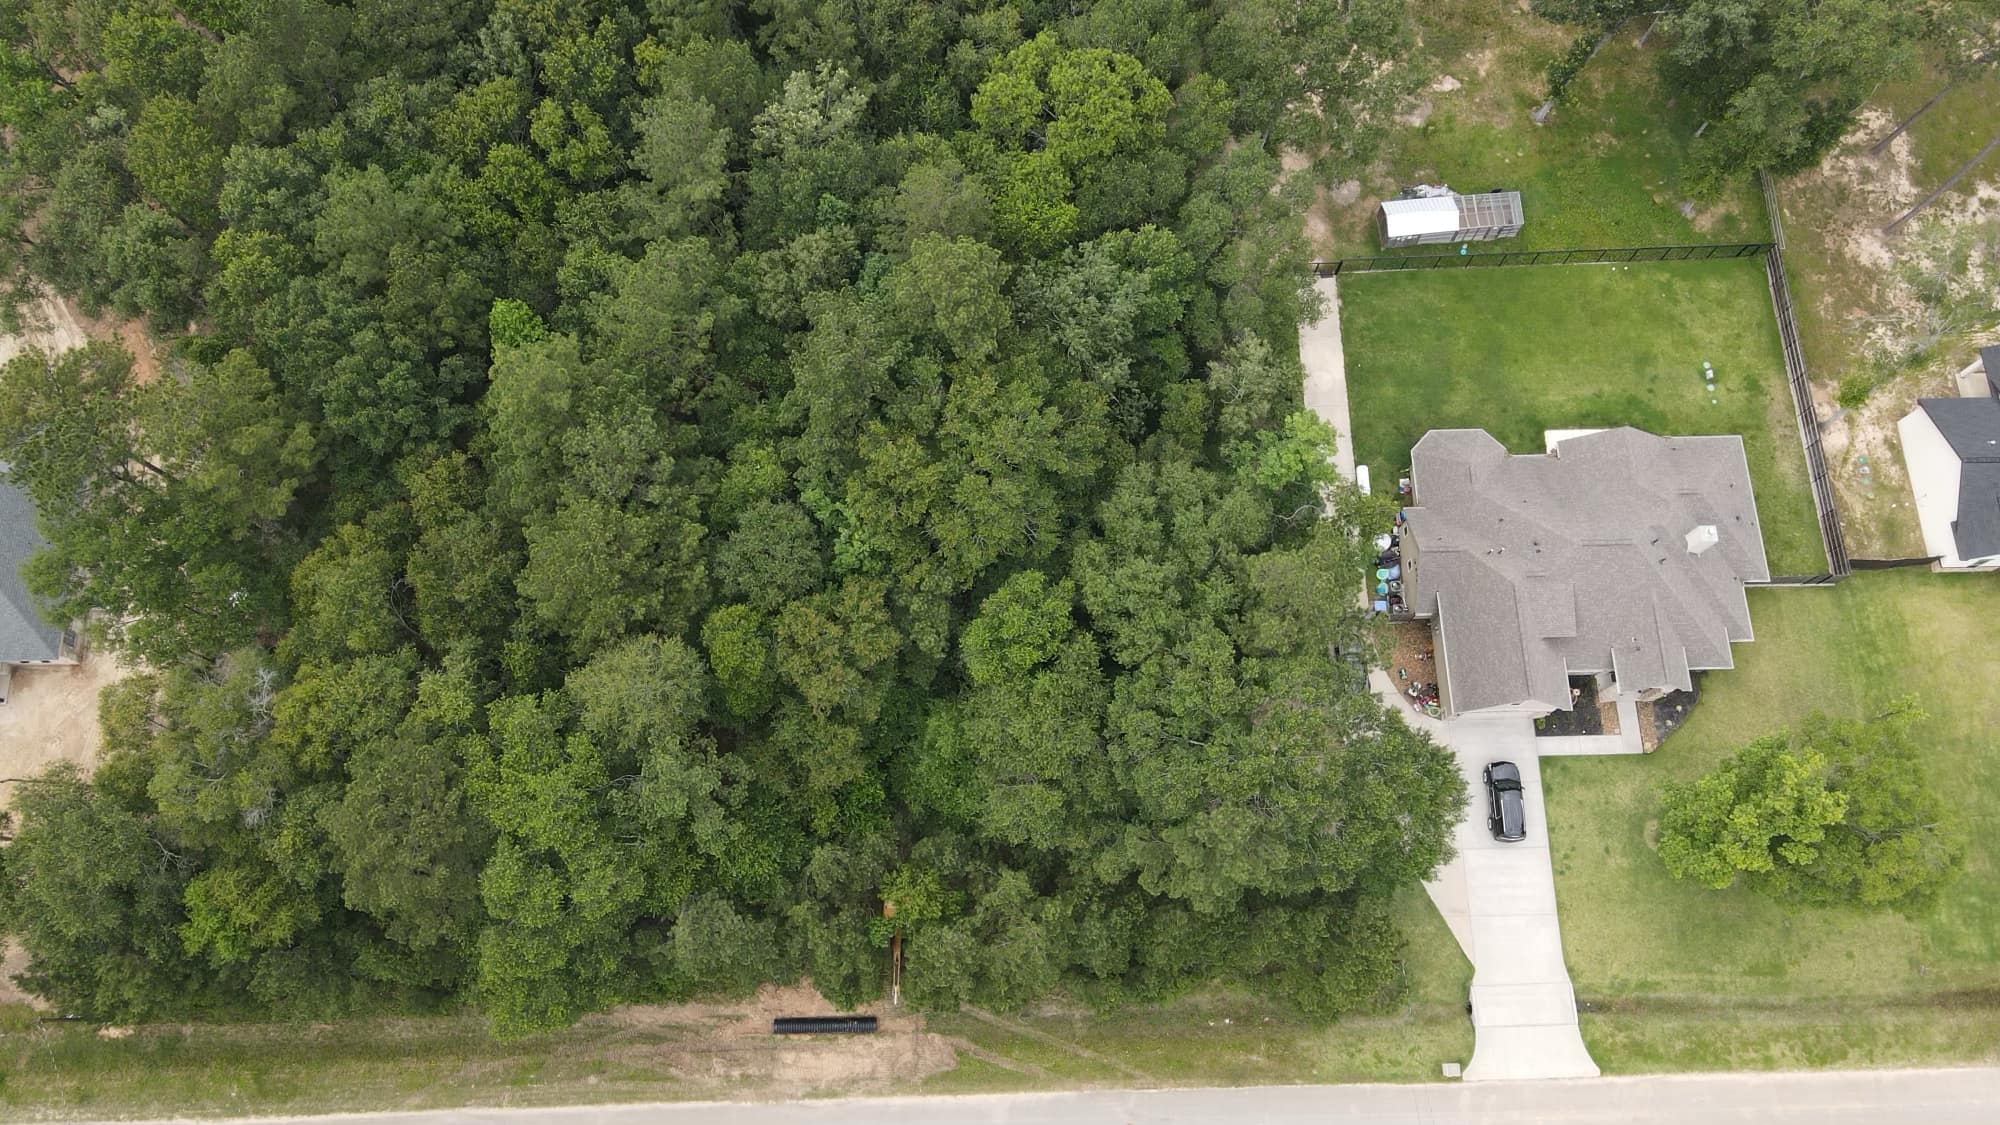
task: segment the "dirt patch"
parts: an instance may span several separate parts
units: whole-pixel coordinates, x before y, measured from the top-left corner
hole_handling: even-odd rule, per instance
[[[1435,111],[1435,105],[1429,97],[1415,99],[1405,111],[1397,114],[1394,119],[1397,124],[1414,128],[1423,126],[1430,118]]]
[[[5,363],[32,346],[57,353],[81,346],[89,339],[84,324],[69,303],[50,297],[44,297],[32,302],[23,312],[25,322],[21,333],[0,335],[0,365]]]
[[[0,1004],[22,1003],[38,1011],[50,1011],[53,1007],[40,998],[22,990],[13,982],[16,975],[26,971],[28,964],[27,954],[19,945],[11,940],[0,941]]]
[[[1952,376],[1934,370],[1894,381],[1878,390],[1859,408],[1848,410],[1821,403],[1822,439],[1851,556],[1862,558],[1909,558],[1924,554],[1920,525],[1901,448],[1898,421],[1913,409],[1919,397],[1952,397],[1957,389]],[[1815,400],[1823,398],[1823,388],[1815,386]]]
[[[1820,222],[1836,245],[1858,263],[1881,270],[1892,266],[1895,256],[1888,236],[1882,235],[1881,226],[1915,202],[1920,193],[1914,179],[1915,160],[1912,136],[1906,131],[1877,154],[1870,154],[1869,147],[1895,123],[1888,111],[1868,106],[1857,114],[1855,126],[1818,169],[1794,180],[1801,191],[1825,193],[1843,201],[1840,211],[1822,214]]]
[[[1926,312],[1911,282],[1926,244],[1951,237],[1939,229],[1989,222],[2000,210],[2000,183],[1973,177],[1930,205],[1920,217],[1892,235],[1882,230],[1936,185],[1921,166],[1912,140],[1927,127],[1924,118],[1876,152],[1869,150],[1896,125],[1894,114],[1874,105],[1859,112],[1853,128],[1815,170],[1785,180],[1779,189],[1791,271],[1802,296],[1801,327],[1848,552],[1855,558],[1908,558],[1924,554],[1895,424],[1921,396],[1956,394],[1952,378],[1991,326],[1990,317],[1950,330],[1918,361],[1899,371]],[[1850,379],[1873,388],[1860,408],[1843,411],[1832,402],[1834,390]],[[1966,275],[1964,284],[1991,289],[1991,283]]]
[[[837,1010],[806,981],[787,986],[767,985],[747,1000],[666,1005],[628,1005],[586,1019],[584,1024],[614,1027],[627,1034],[612,1053],[664,1064],[680,1078],[723,1094],[748,1085],[769,1097],[800,1097],[829,1092],[865,1093],[907,1083],[956,1066],[956,1042],[926,1030],[921,1017],[881,1004],[864,1005],[855,1011],[877,1016],[879,1030],[871,1036],[772,1036],[771,1021],[776,1016],[831,1014]],[[657,1038],[663,1033],[701,1032],[698,1037]]]
[[[667,1047],[659,1059],[678,1077],[697,1085],[714,1087],[718,1093],[747,1085],[757,1087],[760,1097],[792,1098],[828,1093],[865,1094],[908,1083],[954,1067],[957,1060],[952,1044],[941,1036],[920,1032],[879,1032],[874,1035],[842,1038],[788,1037],[781,1041],[719,1040],[700,1046]]]
[[[57,761],[74,761],[88,769],[95,764],[101,740],[97,717],[98,692],[131,672],[111,655],[86,649],[80,664],[19,667],[13,671],[7,702],[0,704],[0,778],[32,777]],[[0,1003],[26,1003],[44,1010],[48,1005],[17,988],[12,977],[26,969],[26,954],[10,942],[6,944],[0,975]],[[0,785],[0,810],[8,809],[16,784]]]
[[[1726,223],[1739,219],[1743,210],[1740,199],[1733,198],[1705,207],[1696,205],[1689,216],[1692,225],[1699,231],[1705,234],[1712,234]]]
[[[133,378],[142,386],[156,377],[161,367],[161,350],[142,319],[122,320],[108,314],[87,318],[69,301],[54,297],[41,297],[24,309],[24,325],[21,333],[0,336],[0,365],[32,346],[57,354],[81,346],[91,339],[116,340],[133,356]]]
[[[17,667],[13,674],[7,702],[0,704],[0,777],[31,777],[59,760],[75,761],[87,769],[95,763],[101,737],[96,715],[99,691],[130,673],[113,655],[88,648],[79,664]],[[14,786],[0,786],[0,810],[7,807]]]
[[[1333,246],[1332,219],[1337,195],[1322,184],[1313,183],[1310,200],[1303,213],[1303,232],[1316,257],[1329,257]],[[1274,195],[1286,190],[1295,178],[1310,173],[1314,163],[1312,155],[1289,146],[1278,149],[1282,174],[1272,190]]]
[[[1323,186],[1315,186],[1313,201],[1304,214],[1303,232],[1316,256],[1322,258],[1330,256],[1333,239],[1332,215],[1334,204],[1329,190]]]

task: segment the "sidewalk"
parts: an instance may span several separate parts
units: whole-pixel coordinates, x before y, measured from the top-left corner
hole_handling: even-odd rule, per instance
[[[1343,350],[1339,320],[1339,301],[1335,278],[1327,277],[1316,281],[1315,288],[1323,299],[1324,311],[1320,319],[1300,328],[1299,353],[1304,372],[1303,397],[1304,405],[1332,427],[1338,437],[1334,457],[1336,469],[1344,479],[1354,480],[1355,468]]]

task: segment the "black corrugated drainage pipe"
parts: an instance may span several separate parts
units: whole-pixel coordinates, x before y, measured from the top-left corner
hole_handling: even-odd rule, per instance
[[[772,1034],[855,1034],[872,1033],[877,1030],[877,1017],[872,1015],[831,1015],[826,1016],[778,1017],[772,1020]]]

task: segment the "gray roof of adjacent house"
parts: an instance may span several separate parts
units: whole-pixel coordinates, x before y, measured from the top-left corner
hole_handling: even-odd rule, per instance
[[[1959,558],[1974,559],[2000,555],[2000,399],[1979,397],[1971,398],[1923,398],[1918,403],[1961,461],[1957,514],[1952,526]]]
[[[2000,344],[1981,348],[1979,352],[1990,394],[2000,395]]]
[[[31,500],[0,475],[0,663],[54,660],[60,655],[62,630],[46,622],[36,599],[29,593],[19,575],[20,564],[46,544],[35,528],[35,510]]]
[[[1732,667],[1731,642],[1752,639],[1745,583],[1769,581],[1769,571],[1742,441],[1738,436],[1662,437],[1624,426],[1561,439],[1553,454],[1513,455],[1482,429],[1433,430],[1412,451],[1414,501],[1407,513],[1405,559],[1409,606],[1416,614],[1437,618],[1451,707],[1458,712],[1530,702],[1566,709],[1569,675],[1612,671],[1625,691],[1689,688],[1691,669]]]

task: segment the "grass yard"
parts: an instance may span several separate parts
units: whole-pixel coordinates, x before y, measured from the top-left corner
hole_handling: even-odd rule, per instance
[[[1461,269],[1343,276],[1340,284],[1341,320],[1356,456],[1386,488],[1408,466],[1408,450],[1430,428],[1481,427],[1516,452],[1540,452],[1545,429],[1629,424],[1661,434],[1742,434],[1773,574],[1814,574],[1826,569],[1761,261],[1749,259],[1706,262]],[[1715,405],[1701,378],[1704,359],[1718,371]]]
[[[1543,762],[1566,956],[1580,1001],[1594,1010],[1583,1021],[1586,1039],[1607,1071],[2000,1060],[2000,745],[2000,652],[1991,643],[1992,623],[2000,619],[2000,585],[1983,577],[1905,571],[1861,572],[1834,588],[1751,592],[1756,641],[1736,648],[1737,669],[1704,675],[1701,700],[1685,726],[1644,759],[1562,758]],[[1967,870],[1935,910],[1921,917],[1784,906],[1743,889],[1713,892],[1670,880],[1649,845],[1662,784],[1695,778],[1743,743],[1819,709],[1856,716],[1878,711],[1903,694],[1915,694],[1928,716],[1921,728],[1932,748],[1926,767],[1970,832]]]
[[[1397,125],[1351,203],[1331,207],[1321,251],[1333,257],[1382,253],[1374,223],[1374,205],[1403,185],[1441,180],[1464,192],[1504,187],[1522,190],[1526,221],[1522,235],[1477,248],[1522,249],[1755,241],[1770,237],[1761,194],[1747,176],[1718,199],[1684,214],[1679,178],[1687,144],[1697,124],[1661,93],[1653,71],[1655,39],[1643,50],[1634,45],[1648,22],[1641,18],[1619,32],[1574,82],[1568,98],[1543,125],[1534,125],[1529,114],[1546,96],[1545,66],[1565,49],[1576,31],[1491,0],[1442,0],[1413,9],[1434,69],[1457,86],[1426,90],[1414,116]],[[1452,247],[1420,247],[1395,253],[1435,253]]]
[[[1055,1004],[1023,1015],[889,1016],[877,1036],[777,1038],[767,1035],[769,1001],[630,1008],[587,1018],[572,1029],[513,1042],[496,1042],[475,1017],[351,1020],[337,1023],[143,1026],[109,1038],[95,1025],[40,1021],[22,1005],[0,1005],[0,1120],[242,1116],[447,1107],[806,1097],[864,1093],[958,1093],[1112,1086],[1441,1080],[1440,1063],[1469,1059],[1473,1034],[1463,1006],[1472,970],[1421,889],[1412,887],[1396,902],[1396,916],[1407,938],[1408,1000],[1399,1011],[1321,1026],[1257,998],[1225,990],[1105,1015]]]

